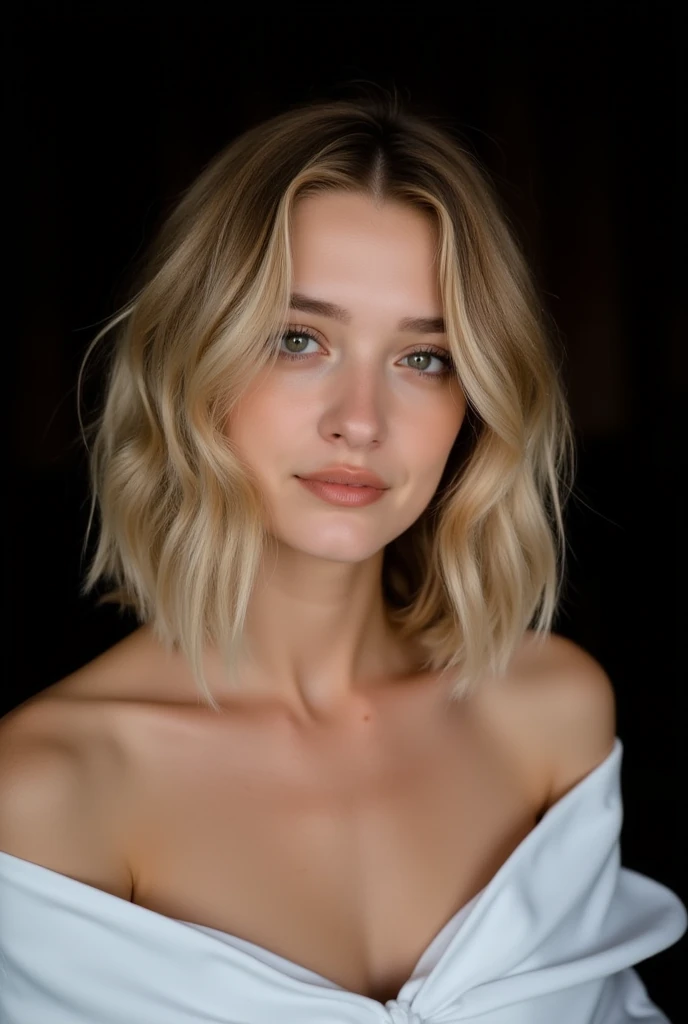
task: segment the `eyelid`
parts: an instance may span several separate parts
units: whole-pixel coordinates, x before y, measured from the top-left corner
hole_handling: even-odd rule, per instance
[[[289,324],[284,328],[284,332],[289,331],[296,333],[302,333],[311,335],[324,345],[326,343],[324,337],[315,329],[311,327],[306,327],[305,325],[293,324]]]

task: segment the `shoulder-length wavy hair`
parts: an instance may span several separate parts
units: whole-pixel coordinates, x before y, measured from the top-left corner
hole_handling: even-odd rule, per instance
[[[417,641],[427,670],[456,671],[451,699],[461,699],[485,671],[502,673],[529,626],[539,635],[549,632],[560,596],[565,550],[562,510],[573,479],[573,433],[551,341],[528,268],[486,177],[446,125],[403,109],[397,96],[300,105],[245,132],[218,154],[186,191],[160,230],[129,300],[90,345],[116,327],[102,414],[93,426],[91,526],[97,506],[101,528],[84,590],[105,579],[113,586],[106,598],[133,608],[164,643],[187,656],[203,702],[220,711],[203,675],[203,650],[210,641],[223,651],[230,681],[243,648],[245,615],[268,536],[259,487],[223,432],[223,423],[255,375],[275,361],[291,295],[290,220],[295,203],[303,197],[338,189],[403,203],[425,212],[437,227],[436,261],[448,342],[467,402],[467,414],[434,497],[418,520],[384,549],[382,586],[389,615],[401,638]]]

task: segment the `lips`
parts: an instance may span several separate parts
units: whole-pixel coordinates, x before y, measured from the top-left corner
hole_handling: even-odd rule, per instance
[[[320,470],[310,474],[298,474],[301,479],[317,481],[354,487],[367,487],[379,490],[385,490],[388,486],[378,475],[368,470],[343,467],[334,467]]]
[[[331,505],[353,509],[371,505],[383,499],[387,488],[382,489],[365,485],[333,483],[318,479],[312,478],[295,477],[303,487],[321,500]]]

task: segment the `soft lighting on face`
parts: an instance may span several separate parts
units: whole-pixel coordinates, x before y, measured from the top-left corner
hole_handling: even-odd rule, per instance
[[[365,197],[340,192],[302,199],[295,207],[292,222],[293,295],[289,321],[279,339],[279,356],[269,373],[228,426],[231,438],[260,480],[271,512],[271,527],[279,541],[305,554],[335,561],[357,562],[372,557],[419,518],[435,493],[466,410],[447,343],[435,263],[435,229],[430,219],[411,207],[391,203],[378,206]],[[364,496],[341,492],[296,481],[297,474],[342,464],[368,469],[394,484],[381,500],[367,501]]]

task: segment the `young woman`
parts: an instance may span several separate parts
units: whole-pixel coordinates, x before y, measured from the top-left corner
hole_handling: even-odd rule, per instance
[[[621,742],[616,738],[613,687],[598,662],[551,629],[564,565],[562,506],[571,483],[571,429],[558,373],[529,275],[486,181],[448,130],[388,102],[363,99],[301,106],[248,131],[229,145],[188,190],[162,230],[130,303],[108,326],[115,336],[105,404],[92,445],[100,537],[87,584],[109,579],[114,597],[137,611],[141,628],[97,659],[18,707],[0,722],[0,1016],[13,1024],[317,1024],[450,1024],[617,1024],[632,1020],[665,1022],[631,965],[673,944],[686,928],[685,910],[673,892],[619,864]]]

